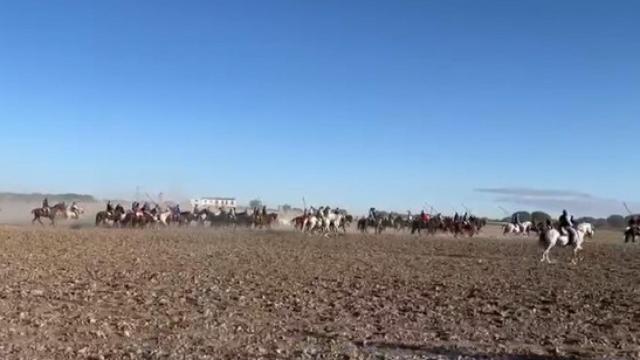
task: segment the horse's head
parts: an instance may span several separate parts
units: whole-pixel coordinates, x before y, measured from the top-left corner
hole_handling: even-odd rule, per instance
[[[595,229],[590,223],[589,225],[586,229],[585,234],[586,237],[591,238],[595,235]]]

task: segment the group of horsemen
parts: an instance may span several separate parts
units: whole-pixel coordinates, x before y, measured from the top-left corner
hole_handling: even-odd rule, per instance
[[[52,207],[49,206],[49,202],[47,197],[46,199],[46,196],[42,202],[42,210],[44,214],[44,216],[55,216],[55,214],[52,214],[51,211]],[[69,206],[69,210],[77,215],[82,211],[76,201],[73,201],[70,207]],[[62,201],[61,205],[64,210],[66,210],[66,204]]]
[[[160,212],[160,207],[157,203],[154,207],[149,202],[145,202],[141,205],[138,201],[133,201],[130,211],[135,214],[141,214],[154,216]],[[174,218],[179,219],[183,216],[193,215],[194,217],[201,216],[204,214],[209,213],[209,209],[200,209],[197,203],[195,204],[191,212],[185,212],[181,211],[179,203],[174,206],[169,206],[168,208]],[[255,222],[259,223],[267,221],[268,215],[266,206],[262,206],[262,208],[254,207],[253,211],[250,215]],[[232,220],[237,218],[236,208],[233,207],[228,209],[223,208],[219,208],[219,212],[218,216],[225,216]],[[108,200],[106,207],[106,211],[109,216],[114,213],[114,208],[111,202]]]
[[[574,216],[569,214],[565,208],[562,213],[558,219],[557,227],[562,235],[568,236],[570,244],[574,242],[576,234],[576,226],[578,225],[574,220]],[[520,214],[516,212],[513,214],[511,223],[519,228],[522,223],[520,219]],[[553,226],[551,219],[546,219],[544,226],[548,229],[552,228]],[[533,230],[539,230],[536,226]]]
[[[456,211],[453,217],[453,224],[469,224],[475,217],[467,212],[461,215]],[[418,220],[424,223],[428,223],[431,219],[432,215],[422,210],[416,220]],[[380,217],[380,216],[375,208],[370,208],[368,216],[368,219],[373,222],[377,221]],[[414,216],[412,215],[411,211],[407,211],[407,214],[405,218],[406,221],[411,222],[414,220]],[[434,216],[436,218],[442,219],[442,214],[439,213]],[[387,215],[389,219],[394,219],[393,213],[392,215],[391,213]]]

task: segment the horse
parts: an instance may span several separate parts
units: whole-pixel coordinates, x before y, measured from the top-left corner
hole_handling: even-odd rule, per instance
[[[374,229],[375,234],[380,234],[382,233],[384,228],[383,223],[383,219],[379,217],[380,218],[372,219],[367,217],[363,217],[358,220],[357,225],[358,230],[362,232],[363,233],[368,233],[367,228],[369,227],[373,227]]]
[[[76,204],[73,204],[71,207],[66,210],[64,214],[66,219],[78,220],[79,219],[81,214],[84,214],[85,210]]]
[[[272,224],[277,222],[278,214],[276,213],[269,213],[265,215],[261,214],[255,214],[254,219],[254,227],[262,229],[263,227],[267,227],[269,229],[271,228]]]
[[[437,213],[437,215],[429,217],[427,221],[424,221],[420,216],[414,217],[414,218],[411,224],[411,234],[415,234],[417,231],[419,235],[424,230],[430,235],[434,235],[439,230],[445,231],[444,221],[441,215]]]
[[[237,213],[236,213],[234,217],[231,221],[231,223],[235,226],[233,227],[242,226],[249,228],[254,224],[254,216],[250,214],[246,211],[243,212]]]
[[[113,226],[117,226],[124,218],[126,212],[122,206],[118,204],[112,212],[110,213],[104,210],[97,213],[95,223],[96,226],[103,226],[109,223]]]
[[[593,238],[593,237],[595,233],[595,228],[592,224],[587,222],[584,222],[577,225],[577,229],[582,229],[585,235],[585,238]]]
[[[539,240],[541,245],[545,248],[542,257],[541,262],[547,261],[547,263],[551,263],[549,255],[551,249],[559,243],[562,247],[570,245],[573,245],[573,256],[572,263],[576,262],[578,258],[578,252],[582,250],[582,245],[584,241],[585,233],[585,228],[575,229],[572,228],[568,230],[574,233],[573,234],[574,242],[570,243],[568,234],[565,235],[555,228],[551,227],[552,228],[547,227],[546,230],[540,232]]]
[[[429,223],[431,220],[430,218],[428,222],[419,217],[417,217],[412,220],[411,225],[411,234],[415,234],[415,232],[419,232],[417,233],[420,234],[422,230],[428,230]]]
[[[404,231],[408,228],[412,226],[412,221],[408,218],[410,217],[405,217],[401,215],[397,215],[393,220],[395,230],[399,232],[400,231]]]
[[[216,213],[208,211],[204,221],[208,221],[211,227],[216,226],[223,226],[230,225],[234,223],[231,213],[226,213],[221,210],[220,212]]]
[[[176,217],[173,210],[170,208],[163,210],[159,210],[157,214],[157,219],[160,224],[164,226],[168,226],[173,222]]]
[[[315,215],[308,215],[305,217],[303,217],[302,223],[301,230],[305,232],[313,232],[317,230],[320,226],[322,223],[322,219]]]
[[[346,213],[340,212],[331,212],[323,219],[324,231],[327,232],[333,232],[337,233],[342,228],[343,233],[347,234],[347,226],[352,222],[352,217]]]
[[[531,229],[532,231],[533,223],[530,221],[526,221],[519,224],[515,224],[511,223],[504,225],[503,230],[503,235],[507,235],[512,233],[524,235],[530,235]]]
[[[457,237],[456,238],[460,235],[466,235],[469,237],[473,237],[477,232],[477,228],[474,222],[466,221],[468,222],[458,222],[454,224],[454,237]]]
[[[128,211],[124,216],[121,222],[122,225],[127,225],[131,227],[144,227],[148,224],[156,221],[153,214],[148,213],[141,210],[134,211]]]
[[[35,224],[35,221],[38,221],[43,227],[44,225],[40,219],[44,217],[44,218],[48,218],[51,222],[50,226],[55,226],[55,218],[59,213],[66,214],[67,208],[64,202],[58,203],[51,207],[47,209],[43,208],[35,208],[30,212],[34,215],[34,219],[32,220],[32,224]]]
[[[305,222],[308,217],[308,215],[299,215],[301,216],[294,217],[291,221],[295,229],[302,231],[304,231],[304,226]]]
[[[625,243],[631,242],[635,243],[636,239],[636,237],[640,237],[640,227],[635,225],[627,227],[624,233],[625,237]]]

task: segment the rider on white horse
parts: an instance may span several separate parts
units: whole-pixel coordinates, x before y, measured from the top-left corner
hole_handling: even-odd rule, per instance
[[[569,216],[567,210],[563,210],[563,212],[559,219],[559,228],[563,235],[568,235],[569,239],[569,243],[574,243],[575,241],[575,231],[573,228],[572,216]]]
[[[519,212],[518,214],[517,212],[513,214],[512,219],[512,224],[516,226],[516,228],[520,228],[520,221]]]

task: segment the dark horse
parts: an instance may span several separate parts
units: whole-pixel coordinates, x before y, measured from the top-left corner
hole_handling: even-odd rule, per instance
[[[55,224],[55,218],[60,212],[65,214],[66,210],[66,206],[64,202],[56,204],[48,209],[42,208],[35,208],[30,212],[35,216],[31,223],[33,224],[37,221],[44,226],[40,218],[47,218],[51,221],[51,225],[54,226]]]
[[[115,227],[119,224],[122,219],[125,212],[124,208],[118,204],[110,214],[106,211],[101,211],[96,214],[96,218],[95,223],[96,226],[103,226],[109,223],[107,221],[111,221]]]
[[[273,224],[277,221],[278,214],[276,213],[269,213],[265,215],[261,214],[256,214],[254,217],[254,227],[262,229],[263,227],[267,227],[269,230]]]
[[[438,215],[439,216],[432,216],[429,220],[425,222],[422,218],[418,217],[414,218],[411,225],[411,233],[414,234],[417,232],[420,234],[422,230],[426,231],[428,235],[434,235],[438,230],[445,231],[445,225],[444,221],[442,217]]]
[[[367,228],[370,227],[374,227],[375,231],[375,234],[380,234],[382,233],[384,228],[383,224],[383,220],[382,218],[372,219],[367,217],[363,217],[358,220],[357,225],[357,229],[363,233],[368,233]]]
[[[640,237],[640,227],[638,226],[631,226],[626,229],[624,233],[625,237],[625,243],[631,242],[635,243],[636,239],[636,237]]]

